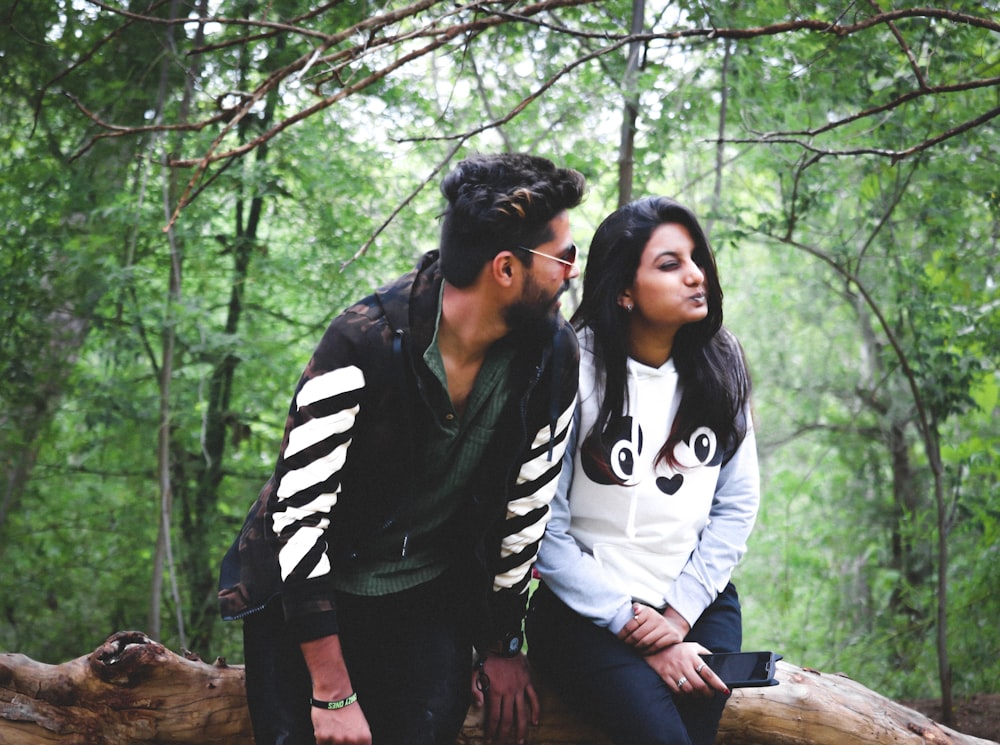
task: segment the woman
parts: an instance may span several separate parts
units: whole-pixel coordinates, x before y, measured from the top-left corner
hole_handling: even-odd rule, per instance
[[[759,474],[749,405],[750,381],[740,345],[722,325],[722,293],[714,258],[703,230],[691,210],[667,198],[651,197],[629,204],[609,216],[597,230],[588,257],[581,305],[572,318],[581,347],[580,396],[573,437],[537,564],[542,581],[533,597],[527,628],[531,664],[622,745],[712,743],[729,690],[698,655],[740,651],[742,632],[739,599],[729,578],[744,552],[759,503]]]

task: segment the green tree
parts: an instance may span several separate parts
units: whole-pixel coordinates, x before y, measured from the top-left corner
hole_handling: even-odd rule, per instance
[[[996,551],[997,300],[996,100],[1000,28],[987,6],[964,3],[928,7],[737,3],[542,2],[528,5],[223,3],[182,19],[125,6],[41,5],[17,2],[2,33],[4,142],[0,205],[9,219],[1,260],[4,307],[0,441],[6,484],[0,516],[4,556],[30,589],[0,581],[8,625],[0,628],[0,645],[71,657],[92,642],[92,631],[141,625],[151,604],[135,590],[161,575],[178,589],[161,595],[178,621],[165,640],[234,654],[234,635],[215,626],[212,591],[217,563],[272,463],[290,388],[330,315],[434,246],[438,178],[453,157],[475,149],[532,149],[585,171],[592,193],[574,221],[578,243],[628,193],[666,193],[692,205],[711,225],[727,287],[727,318],[747,346],[754,366],[766,484],[765,510],[745,568],[748,635],[816,666],[841,666],[892,695],[926,693],[935,678],[925,660],[938,654],[937,686],[948,696],[950,666],[963,692],[995,686],[996,668],[973,665],[976,643],[1000,642],[986,625],[997,570],[975,558]],[[160,432],[162,494],[177,501],[168,524],[177,565],[156,569],[157,453]]]

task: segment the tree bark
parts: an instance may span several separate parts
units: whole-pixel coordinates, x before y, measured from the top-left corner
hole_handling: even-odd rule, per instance
[[[644,42],[634,41],[629,44],[624,77],[622,84],[624,96],[624,103],[618,159],[618,182],[619,192],[618,207],[622,207],[632,201],[632,194],[634,175],[634,157],[636,125],[638,119],[639,97],[637,89],[637,80],[640,69]],[[645,0],[633,0],[632,9],[631,33],[636,36],[644,30]]]
[[[212,666],[199,660],[181,658],[139,632],[127,631],[114,634],[91,654],[59,665],[40,664],[20,654],[0,654],[0,745],[123,745],[129,743],[183,744],[252,742],[245,699],[243,667],[229,667],[221,659]]]
[[[58,665],[43,664],[16,653],[0,654],[0,745],[118,745],[137,743],[160,745],[209,745],[215,743],[253,742],[245,699],[243,666],[229,666],[222,658],[209,665],[196,657],[180,657],[138,631],[116,632],[89,655]],[[1000,745],[994,742],[958,733],[890,700],[841,675],[831,675],[781,662],[777,670],[778,687],[736,689],[723,714],[717,745],[888,745],[901,744]],[[543,709],[542,722],[531,734],[533,745],[610,745],[610,741],[543,687],[541,691]],[[483,744],[479,711],[471,708],[457,745]]]

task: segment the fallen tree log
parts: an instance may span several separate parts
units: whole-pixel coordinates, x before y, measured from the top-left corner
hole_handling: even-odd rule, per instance
[[[193,656],[181,657],[139,632],[117,632],[89,655],[58,665],[42,664],[19,654],[0,654],[0,745],[207,745],[219,743],[253,742],[244,696],[243,666],[231,666],[221,659],[210,665]],[[958,733],[884,697],[843,676],[826,674],[780,662],[777,674],[780,686],[737,690],[725,709],[717,742],[721,745],[950,745],[996,745],[1000,744]],[[543,689],[543,719],[530,738],[534,745],[610,745],[610,741],[577,717],[556,697]],[[481,745],[480,712],[471,709],[458,745]]]

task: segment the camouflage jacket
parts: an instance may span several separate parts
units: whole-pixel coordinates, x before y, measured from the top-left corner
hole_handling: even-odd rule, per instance
[[[430,253],[409,273],[347,309],[331,322],[301,377],[291,403],[277,463],[222,564],[219,596],[222,615],[227,619],[243,618],[280,595],[290,633],[300,642],[338,632],[332,577],[338,566],[357,558],[368,538],[389,525],[404,511],[414,467],[411,418],[431,415],[421,383],[430,374],[421,356],[433,337],[442,280],[435,251]],[[578,348],[570,327],[561,318],[552,338],[520,346],[512,363],[512,395],[497,425],[488,457],[471,485],[453,548],[465,565],[476,566],[476,640],[480,647],[521,631],[531,571],[557,483],[577,390]]]

